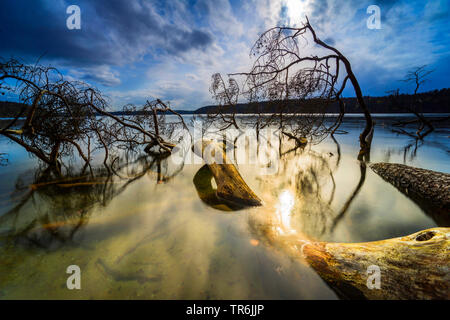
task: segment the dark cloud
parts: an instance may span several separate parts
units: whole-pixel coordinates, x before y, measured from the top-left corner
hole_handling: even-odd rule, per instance
[[[200,49],[205,48],[212,44],[213,39],[210,33],[206,31],[180,25],[163,16],[157,11],[158,3],[141,0],[73,1],[64,3],[55,1],[3,1],[0,13],[0,20],[3,24],[0,28],[0,55],[12,55],[29,58],[36,58],[42,54],[51,59],[59,59],[71,65],[97,65],[101,64],[118,65],[136,60],[146,54],[158,52],[173,54],[179,54],[194,49]],[[66,26],[66,7],[74,3],[81,7],[81,30],[68,30]]]

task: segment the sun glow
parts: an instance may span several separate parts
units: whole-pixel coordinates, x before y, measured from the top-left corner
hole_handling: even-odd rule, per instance
[[[291,212],[294,206],[295,201],[292,193],[288,190],[284,190],[280,195],[278,199],[278,203],[276,207],[277,209],[277,215],[280,223],[280,227],[278,227],[278,231],[283,234],[286,233],[292,233],[296,231],[291,228]]]
[[[293,26],[297,24],[304,19],[305,15],[304,6],[304,4],[302,0],[283,0],[282,4],[287,8],[287,16],[289,19],[289,23],[292,27]]]

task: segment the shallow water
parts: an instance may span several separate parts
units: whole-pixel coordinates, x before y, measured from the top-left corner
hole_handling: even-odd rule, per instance
[[[329,137],[320,143],[290,152],[278,159],[275,172],[269,172],[264,167],[248,164],[238,165],[243,178],[264,203],[262,207],[231,211],[225,206],[210,207],[200,197],[201,191],[192,181],[203,165],[200,158],[193,164],[187,164],[171,179],[158,184],[158,171],[154,167],[128,184],[122,179],[79,187],[42,186],[30,188],[36,177],[36,160],[29,158],[24,151],[0,138],[0,151],[8,153],[8,165],[0,168],[0,299],[337,299],[336,294],[302,259],[285,250],[281,241],[266,232],[266,228],[276,226],[279,234],[311,239],[338,242],[362,242],[402,236],[435,226],[435,222],[413,202],[358,161],[358,137],[365,123],[360,119],[349,119],[340,127],[349,133]],[[450,130],[444,127],[439,128],[416,146],[411,138],[393,133],[386,118],[378,119],[372,146],[370,161],[399,163],[450,173]],[[81,290],[68,290],[66,267],[77,264],[81,270]],[[162,173],[172,171],[162,163]]]

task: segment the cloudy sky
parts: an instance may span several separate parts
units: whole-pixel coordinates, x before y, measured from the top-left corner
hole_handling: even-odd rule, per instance
[[[216,72],[226,73],[248,71],[252,61],[249,55],[250,48],[261,32],[273,26],[298,26],[308,16],[319,37],[337,48],[349,58],[365,95],[384,95],[386,91],[398,88],[403,92],[410,92],[413,88],[399,81],[409,69],[426,64],[434,71],[422,90],[429,90],[450,87],[450,0],[417,1],[409,0],[207,0],[188,1],[180,0],[155,1],[147,0],[2,0],[0,15],[0,56],[4,58],[15,57],[33,64],[40,56],[41,62],[57,67],[70,79],[80,79],[98,87],[109,97],[115,106],[131,103],[139,104],[156,97],[169,100],[176,109],[193,109],[213,103],[209,89],[211,75]],[[81,30],[69,30],[65,24],[69,15],[65,12],[69,5],[79,5],[81,12]],[[367,8],[371,5],[378,5],[381,11],[381,29],[367,29]],[[349,85],[343,95],[354,96]]]

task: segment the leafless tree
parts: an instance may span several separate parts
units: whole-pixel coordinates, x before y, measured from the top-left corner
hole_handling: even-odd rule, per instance
[[[220,73],[216,73],[212,75],[210,91],[218,104],[216,112],[209,114],[208,113],[208,117],[213,119],[218,118],[226,125],[221,129],[226,129],[233,125],[237,129],[239,129],[235,116],[236,112],[236,106],[238,102],[240,91],[239,85],[235,79],[230,77],[228,79],[228,86],[222,77]]]
[[[238,73],[231,74],[231,76],[246,76],[245,82],[247,99],[251,101],[271,101],[276,106],[281,127],[286,114],[298,113],[304,115],[305,113],[324,114],[327,107],[334,102],[339,103],[341,113],[336,123],[329,128],[328,132],[334,132],[339,125],[345,111],[342,93],[349,81],[352,85],[359,105],[366,118],[366,125],[360,137],[361,156],[369,153],[374,127],[371,115],[365,103],[360,86],[349,61],[340,51],[322,41],[306,18],[306,23],[301,27],[275,27],[266,31],[261,35],[252,48],[251,53],[256,59],[250,72]],[[316,45],[326,52],[319,56],[307,54],[300,45],[301,40],[307,41],[308,35]],[[320,119],[315,119],[319,125],[315,127],[320,127]]]
[[[407,109],[415,115],[419,119],[420,123],[419,127],[416,132],[418,138],[422,139],[434,130],[434,128],[431,122],[423,116],[422,111],[423,102],[418,93],[420,87],[423,83],[427,81],[427,77],[435,70],[429,70],[426,65],[423,65],[407,72],[405,76],[401,81],[408,83],[412,83],[415,85],[413,97],[413,101],[411,106],[407,106]],[[426,125],[428,129],[423,135],[422,132]]]
[[[149,102],[142,108],[126,106],[123,111],[136,111],[129,116],[113,114],[107,101],[99,91],[83,82],[66,80],[58,70],[52,67],[37,65],[28,65],[14,59],[4,61],[0,59],[0,88],[7,91],[16,96],[23,106],[12,119],[0,128],[0,134],[21,146],[48,165],[60,169],[62,157],[76,155],[84,161],[86,166],[90,166],[93,152],[98,149],[103,150],[105,155],[104,162],[106,166],[113,147],[121,147],[134,148],[140,145],[146,145],[146,152],[157,145],[160,153],[170,153],[174,145],[166,141],[162,137],[160,123],[164,114],[168,113],[176,115],[185,128],[186,126],[181,116],[160,100]],[[19,120],[25,118],[24,122]]]

